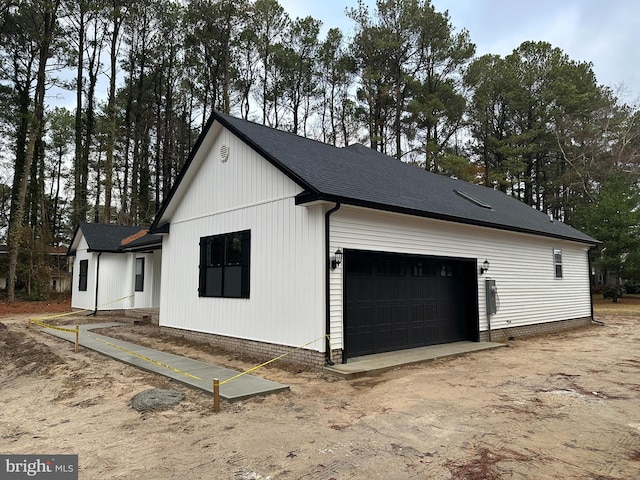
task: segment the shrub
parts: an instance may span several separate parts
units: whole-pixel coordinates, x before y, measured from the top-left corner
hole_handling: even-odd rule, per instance
[[[608,298],[614,299],[615,297],[619,298],[623,297],[625,292],[625,288],[621,286],[617,287],[613,286],[609,286],[611,287],[607,287],[603,293],[603,298],[607,299]],[[617,290],[617,294],[616,296],[616,292]]]

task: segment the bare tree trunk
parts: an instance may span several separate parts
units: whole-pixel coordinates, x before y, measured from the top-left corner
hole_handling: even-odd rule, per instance
[[[130,194],[129,190],[130,176],[130,165],[131,141],[132,121],[133,97],[133,78],[130,77],[128,83],[126,105],[124,115],[124,128],[126,132],[124,154],[124,158],[123,179],[120,191],[121,203],[121,208],[119,222],[130,225],[129,210]],[[133,72],[136,64],[134,54],[130,51],[129,58],[129,71]]]
[[[90,42],[93,48],[88,59],[88,67],[89,81],[87,95],[86,124],[83,153],[82,156],[82,166],[85,170],[80,187],[82,190],[82,201],[85,206],[85,213],[88,208],[88,191],[89,169],[89,161],[92,148],[91,148],[95,131],[95,92],[100,65],[101,39],[98,38],[97,25],[94,33],[94,39]],[[96,210],[99,206],[99,194],[95,199]],[[98,218],[97,209],[94,218]],[[97,181],[100,181],[99,175]]]
[[[113,13],[112,17],[113,27],[110,44],[110,75],[109,90],[107,110],[107,135],[104,184],[105,196],[104,207],[102,219],[102,223],[110,223],[111,219],[111,210],[113,183],[113,163],[115,146],[116,124],[116,111],[115,107],[116,93],[116,72],[119,30],[123,20],[120,10],[118,0],[113,0]]]
[[[162,79],[158,79],[155,85],[156,119],[157,128],[156,137],[154,157],[155,168],[154,179],[154,207],[157,212],[160,202],[160,192],[161,172],[164,171],[164,158],[167,151],[166,147],[168,138],[170,134],[167,128],[167,118],[170,114],[166,107],[163,118]],[[170,88],[169,83],[170,73],[167,73],[167,90]],[[166,95],[169,95],[168,90]]]
[[[54,205],[52,219],[52,227],[51,225],[53,239],[55,245],[58,245],[58,241],[60,236],[59,228],[60,224],[59,201],[61,181],[61,174],[63,158],[63,154],[59,152],[55,176],[56,178],[55,185],[56,190],[54,195],[51,196],[54,198]],[[52,190],[53,188],[53,181],[52,183]]]
[[[163,200],[167,198],[172,183],[171,172],[173,163],[175,142],[175,135],[173,126],[174,112],[174,104],[173,100],[174,92],[172,81],[175,57],[175,51],[172,51],[169,59],[168,70],[166,81],[165,116],[163,122],[163,148],[161,166],[160,164],[162,177],[161,184],[156,184],[156,202],[155,209],[158,211]]]
[[[76,102],[75,125],[75,148],[74,171],[74,193],[72,217],[72,223],[77,224],[86,220],[86,196],[83,203],[82,188],[83,178],[86,173],[82,161],[82,147],[83,123],[82,119],[83,89],[83,81],[85,38],[85,9],[84,2],[80,2],[79,7],[80,10],[78,22],[78,60],[76,84]]]
[[[21,184],[14,218],[9,228],[9,274],[8,297],[9,302],[15,301],[15,280],[20,243],[23,227],[28,178],[30,167],[35,158],[36,143],[42,140],[46,76],[46,66],[49,56],[49,51],[56,20],[56,14],[61,0],[55,0],[48,5],[48,9],[43,12],[44,30],[42,41],[39,50],[39,61],[36,88],[34,99],[34,112],[31,123],[31,130],[25,156],[25,166]]]

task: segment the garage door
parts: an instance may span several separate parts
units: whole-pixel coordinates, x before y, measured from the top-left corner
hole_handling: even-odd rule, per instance
[[[478,338],[476,269],[476,262],[462,259],[399,255],[376,252],[346,251],[344,256],[345,282],[345,352],[347,358],[364,355],[465,340],[474,340]]]

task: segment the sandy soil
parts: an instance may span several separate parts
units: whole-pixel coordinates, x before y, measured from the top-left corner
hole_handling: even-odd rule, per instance
[[[630,307],[623,315],[602,315],[597,318],[607,324],[555,335],[513,341],[505,348],[398,369],[376,377],[346,381],[312,372],[270,367],[260,370],[261,376],[291,385],[291,392],[231,404],[223,402],[220,414],[212,413],[212,397],[86,350],[74,355],[71,345],[26,326],[29,315],[7,312],[0,320],[0,453],[39,454],[79,454],[80,479],[393,479],[640,479],[640,306]],[[164,338],[152,326],[134,326],[111,330],[124,338],[239,369],[251,366],[251,361],[184,340]],[[170,409],[139,414],[128,405],[135,394],[152,387],[177,389],[186,395],[184,402]],[[76,320],[64,317],[65,324]]]

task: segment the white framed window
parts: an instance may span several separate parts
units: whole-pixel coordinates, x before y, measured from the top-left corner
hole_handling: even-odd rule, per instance
[[[563,278],[562,254],[562,249],[554,249],[553,252],[553,260],[554,264],[555,278]]]

